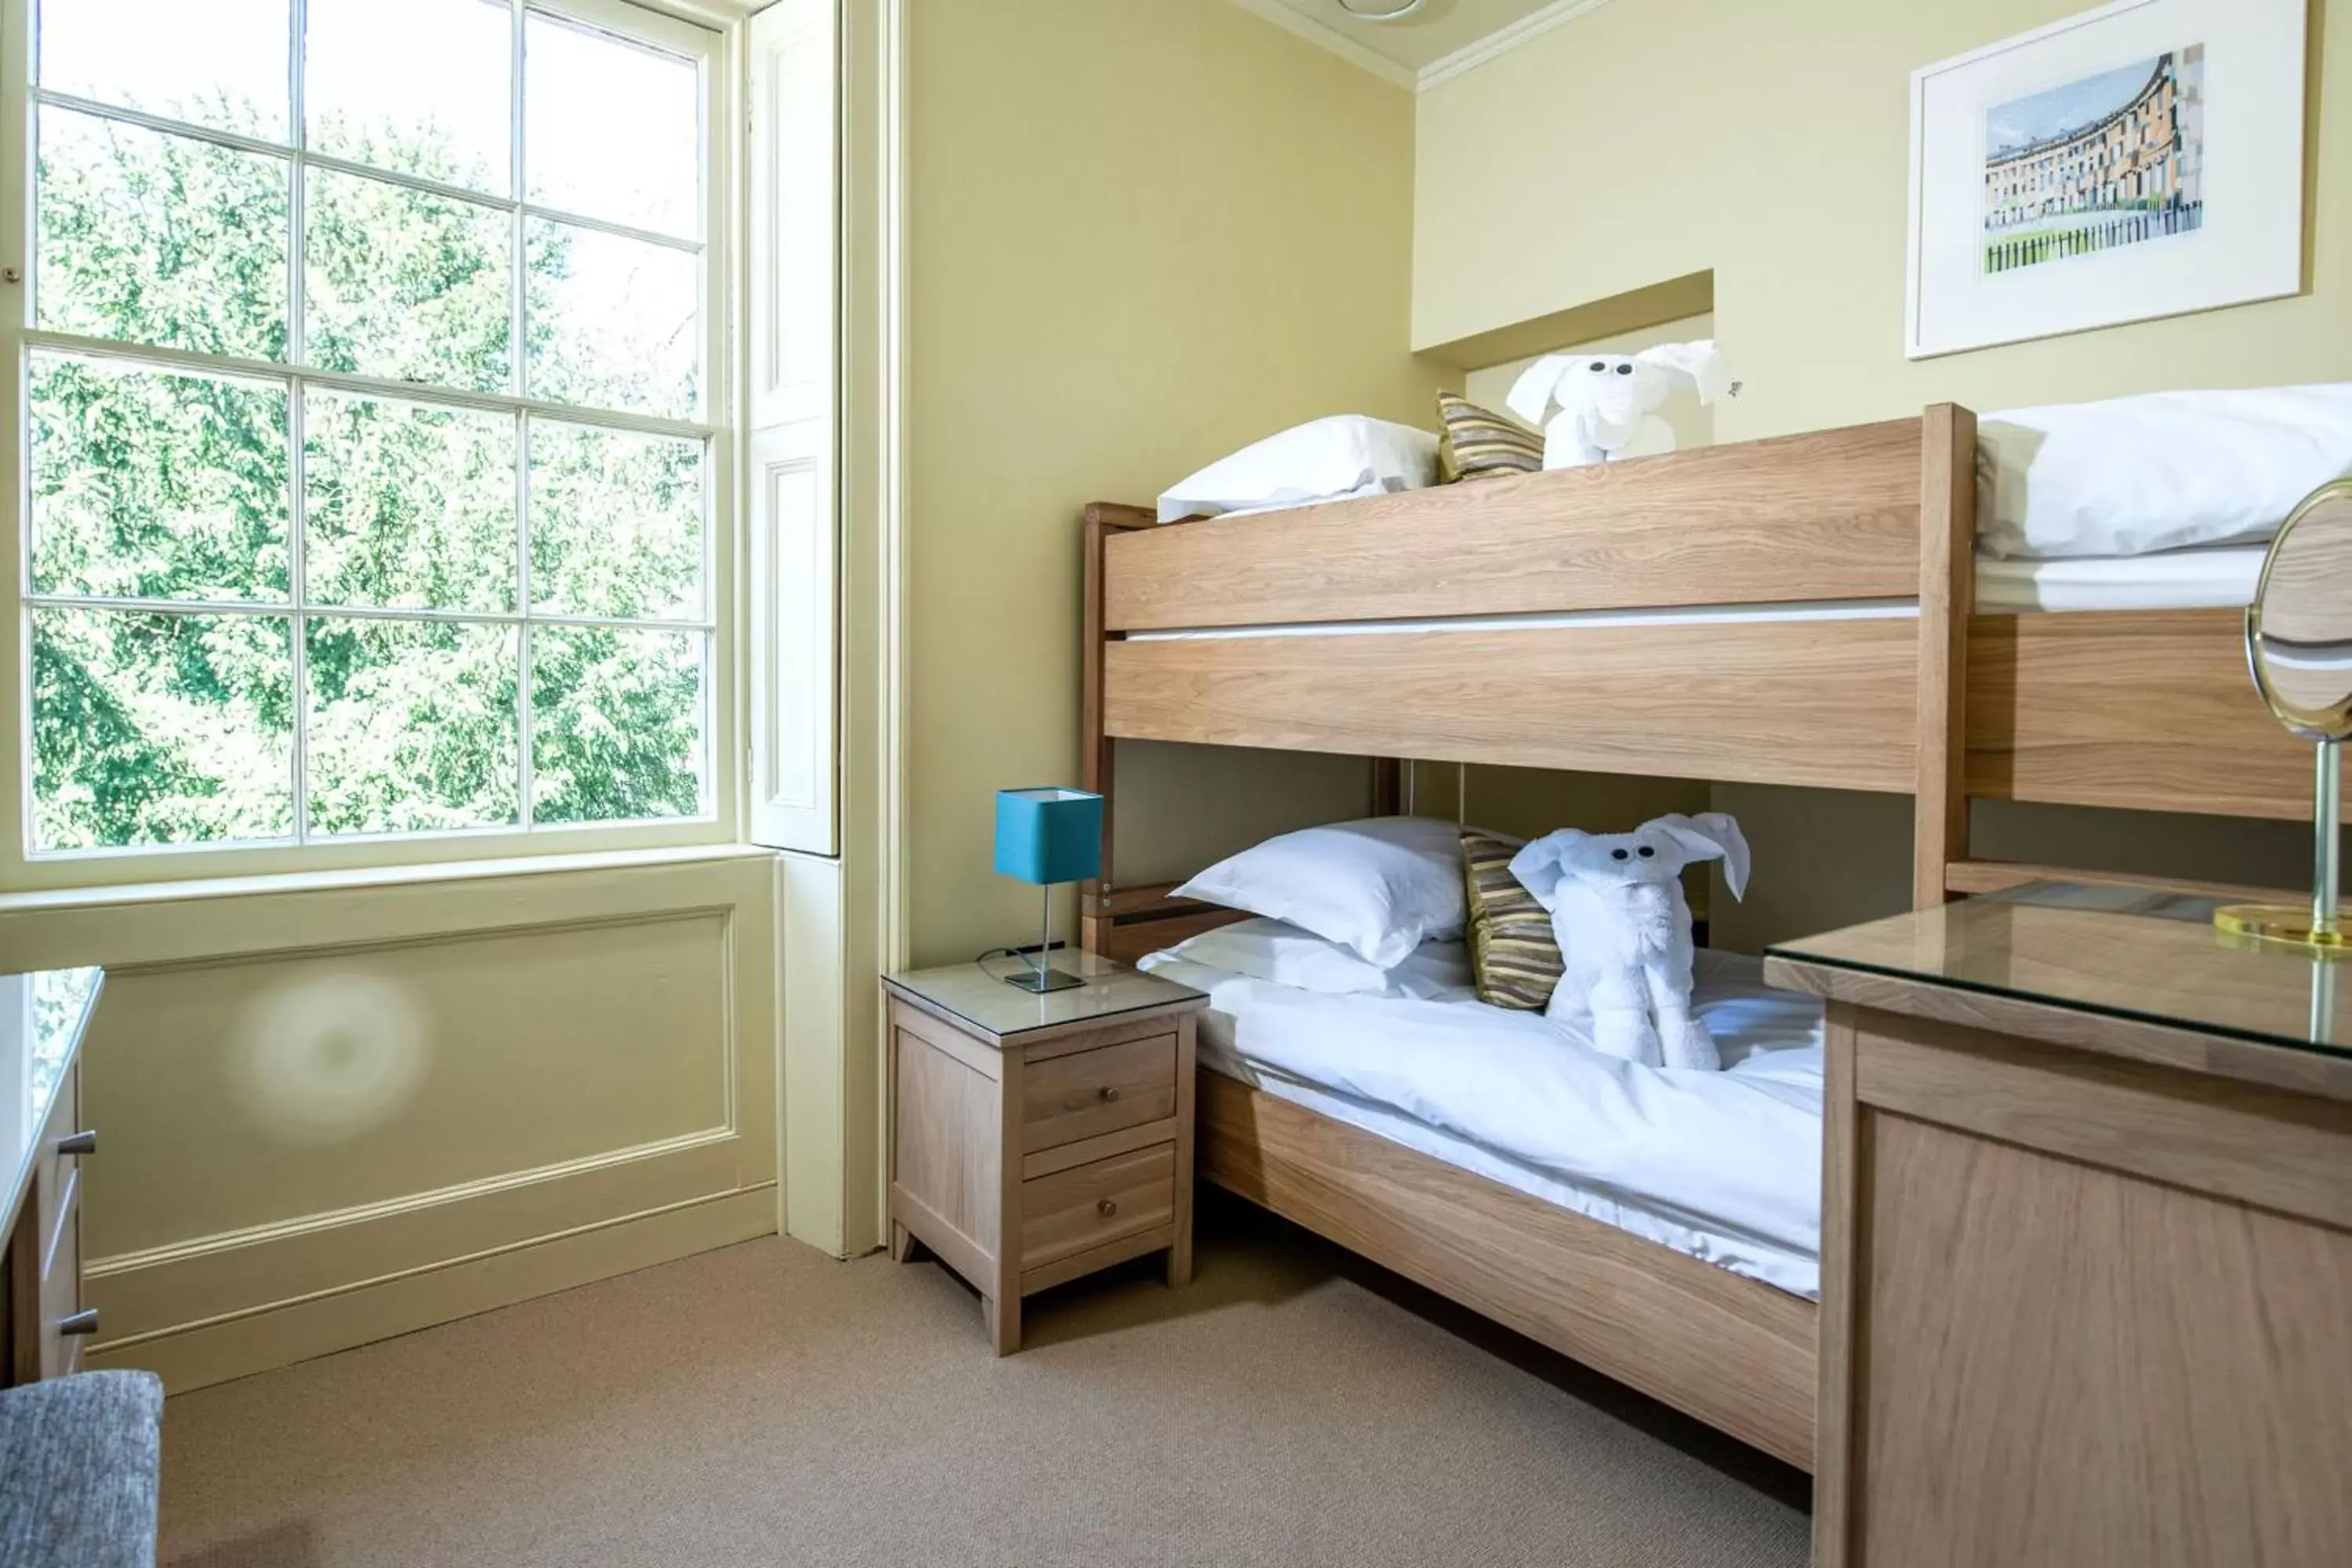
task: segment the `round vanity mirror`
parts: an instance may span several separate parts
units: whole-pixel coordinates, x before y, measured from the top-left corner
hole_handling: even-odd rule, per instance
[[[2283,527],[2270,552],[2245,622],[2248,655],[2255,685],[2277,720],[2297,736],[2327,743],[2352,737],[2352,480],[2338,480],[2305,499]]]
[[[2340,742],[2352,736],[2352,479],[2321,487],[2294,509],[2272,544],[2245,624],[2247,655],[2254,685],[2275,719],[2294,734],[2315,742],[2314,895],[2307,908],[2226,905],[2213,918],[2223,931],[2267,942],[2285,943],[2334,956],[2352,953],[2352,927],[2340,915]]]

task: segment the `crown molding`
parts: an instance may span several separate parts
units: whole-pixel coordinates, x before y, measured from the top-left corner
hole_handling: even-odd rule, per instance
[[[1551,0],[1551,4],[1415,71],[1277,0],[1228,0],[1231,5],[1315,45],[1390,83],[1417,93],[1455,78],[1605,5],[1610,0]]]
[[[1382,56],[1342,34],[1275,0],[1228,0],[1233,5],[1318,47],[1383,80],[1411,92],[1417,89],[1417,75],[1412,68]]]
[[[1610,0],[1552,0],[1551,4],[1420,69],[1414,79],[1415,91],[1420,92],[1463,74],[1608,4]]]

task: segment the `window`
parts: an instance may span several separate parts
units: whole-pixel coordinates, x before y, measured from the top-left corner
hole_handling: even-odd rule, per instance
[[[26,287],[10,289],[20,521],[16,683],[24,848],[33,858],[204,846],[301,846],[436,835],[717,820],[714,733],[723,719],[725,530],[714,203],[711,34],[604,0],[38,0],[27,109],[34,153]]]

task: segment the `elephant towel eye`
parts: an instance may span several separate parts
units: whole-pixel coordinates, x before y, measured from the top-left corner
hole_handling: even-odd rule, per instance
[[[1620,861],[1625,860],[1629,858],[1628,851],[1622,848],[1618,848],[1612,852],[1613,859]]]
[[[1591,373],[1598,374],[1605,372],[1608,368],[1605,362],[1595,361],[1591,363],[1589,368]]]
[[[1654,850],[1651,846],[1641,846],[1637,852],[1642,858],[1647,858],[1654,857]]]
[[[1616,366],[1616,373],[1622,375],[1629,375],[1633,374],[1634,368],[1629,363]]]

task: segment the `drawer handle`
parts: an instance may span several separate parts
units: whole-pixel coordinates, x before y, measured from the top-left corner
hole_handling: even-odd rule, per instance
[[[73,1313],[58,1321],[57,1331],[62,1336],[84,1336],[96,1333],[99,1324],[99,1311],[93,1308]]]
[[[1119,1097],[1119,1092],[1117,1087],[1113,1085],[1106,1084],[1099,1090],[1099,1098],[1106,1102],[1116,1101]]]
[[[76,1131],[58,1140],[56,1149],[58,1155],[83,1155],[95,1152],[98,1146],[98,1135],[95,1129]]]
[[[1115,1201],[1105,1198],[1098,1201],[1097,1207],[1099,1215],[1106,1218],[1116,1215],[1118,1206]]]

